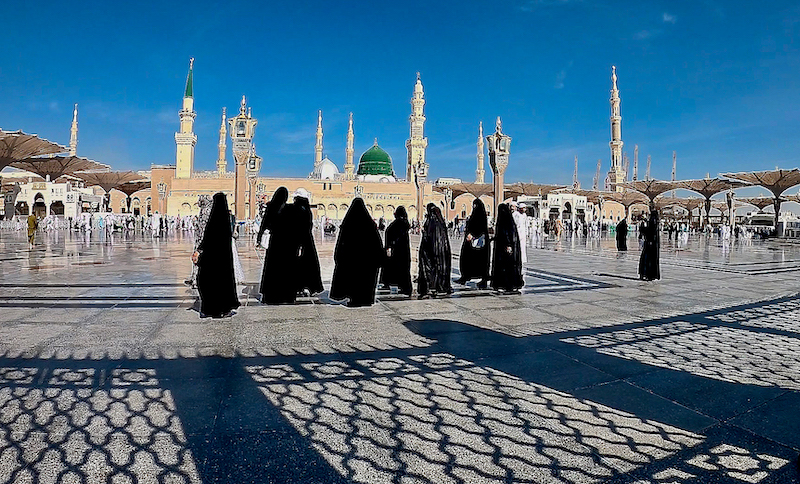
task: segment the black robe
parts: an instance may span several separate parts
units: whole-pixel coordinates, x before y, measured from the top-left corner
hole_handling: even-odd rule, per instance
[[[429,203],[428,208],[428,215],[422,229],[422,237],[419,252],[418,293],[422,296],[432,292],[448,294],[452,293],[451,280],[451,250],[448,235],[447,228],[439,208]]]
[[[197,285],[200,296],[200,313],[206,315],[219,318],[240,306],[236,292],[236,286],[233,267],[232,236],[227,200],[223,193],[216,193],[213,198],[213,205],[205,229],[202,241],[198,247],[199,256],[198,261]]]
[[[412,291],[412,286],[410,270],[411,266],[411,258],[409,232],[410,228],[405,209],[401,206],[395,211],[395,220],[388,225],[385,234],[385,246],[387,257],[382,270],[380,282],[386,286],[398,286],[400,293],[410,295]]]
[[[340,226],[334,257],[335,265],[330,292],[330,298],[336,300],[349,299],[348,306],[355,307],[372,305],[374,302],[378,277],[378,271],[384,261],[384,253],[380,235],[361,198],[355,198],[352,203]]]
[[[298,228],[296,207],[291,204],[285,204],[278,212],[271,224],[269,246],[266,254],[261,286],[262,302],[269,304],[286,304],[295,302],[299,283],[299,260],[301,237]]]
[[[491,287],[497,290],[515,291],[523,286],[521,248],[517,228],[509,208],[507,204],[501,204],[498,208],[494,242],[492,276]],[[511,252],[507,251],[510,246]]]
[[[296,289],[299,292],[307,288],[311,295],[321,293],[324,289],[321,278],[320,264],[312,232],[313,228],[313,216],[307,199],[303,197],[295,197],[292,209],[295,222],[298,240],[298,245],[300,249],[300,255],[298,259],[296,279]]]
[[[464,237],[460,253],[459,267],[461,276],[460,279],[464,281],[474,278],[488,279],[490,271],[490,256],[488,228],[487,218],[485,208],[482,201],[476,199],[473,203],[473,208],[472,213],[466,223]],[[473,242],[468,240],[468,235],[472,235],[473,239],[478,239],[483,236],[484,238],[484,245],[480,248],[473,247]]]
[[[643,230],[643,237],[644,241],[639,263],[639,268],[638,270],[640,279],[647,280],[653,280],[660,279],[660,267],[659,260],[660,238],[658,218],[655,212],[651,212],[651,216],[646,227]]]
[[[627,251],[627,242],[628,228],[626,220],[622,219],[616,226],[616,242],[618,251]]]

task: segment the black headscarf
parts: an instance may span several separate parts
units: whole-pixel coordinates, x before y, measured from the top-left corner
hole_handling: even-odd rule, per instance
[[[460,253],[459,266],[461,275],[459,283],[470,279],[475,278],[487,279],[489,275],[490,250],[489,248],[487,216],[483,202],[479,199],[473,200],[473,207],[472,212],[466,224],[464,237]],[[468,240],[468,235],[471,235],[473,239],[478,239],[483,235],[485,244],[481,247],[476,247],[473,241]]]
[[[403,206],[398,206],[394,213],[395,220],[387,226],[385,240],[385,248],[387,252],[387,258],[381,274],[381,283],[386,286],[396,285],[403,294],[411,295],[412,290],[410,269],[411,260],[409,232],[410,226],[406,210]]]
[[[373,304],[376,290],[378,271],[383,262],[384,256],[380,235],[361,198],[355,198],[348,210],[341,224],[334,254],[335,267],[330,292],[331,299],[340,300],[349,298],[349,306],[361,306]]]
[[[423,225],[422,236],[419,252],[419,264],[418,291],[420,295],[425,295],[430,292],[434,292],[447,294],[452,292],[450,277],[451,273],[451,251],[446,224],[442,216],[441,211],[435,204],[431,203],[427,205],[427,217]]]
[[[260,244],[265,230],[269,230],[271,231],[278,214],[288,200],[288,190],[282,186],[275,191],[271,200],[267,204],[265,212],[261,222],[257,238],[257,243]]]
[[[513,291],[521,288],[524,284],[522,272],[521,247],[516,225],[508,204],[499,204],[495,229],[495,243],[493,259],[492,278],[491,284],[493,288],[508,291]],[[510,246],[511,252],[507,251]]]
[[[240,306],[236,293],[236,287],[233,266],[232,241],[232,234],[227,200],[225,195],[221,192],[214,195],[211,211],[205,230],[202,241],[198,248],[200,255],[198,262],[197,284],[200,295],[201,313],[214,317],[219,317]]]

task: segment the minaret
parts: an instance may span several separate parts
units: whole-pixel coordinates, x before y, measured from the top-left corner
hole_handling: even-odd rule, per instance
[[[580,188],[580,184],[578,180],[578,159],[577,155],[575,155],[574,160],[574,166],[573,183],[573,187],[574,189],[578,189]]]
[[[645,180],[650,180],[651,178],[651,155],[648,155],[647,158],[646,172],[645,176],[646,176]]]
[[[315,154],[314,163],[314,173],[318,173],[323,157],[323,140],[322,117],[322,113],[321,109],[318,113],[318,124],[316,132]]]
[[[227,170],[226,151],[226,138],[227,134],[226,121],[226,108],[223,106],[221,121],[221,125],[219,131],[218,156],[217,165],[217,171],[220,178],[224,176]]]
[[[176,154],[176,178],[188,178],[192,177],[195,150],[195,146],[197,141],[197,137],[193,132],[193,125],[196,114],[193,107],[193,64],[194,58],[190,58],[190,62],[182,108],[179,112],[180,122],[180,131],[174,135],[177,147]]]
[[[419,176],[419,182],[425,183],[427,176],[428,165],[426,162],[426,149],[428,145],[428,140],[424,135],[424,124],[426,119],[424,115],[424,93],[419,71],[417,77],[411,102],[412,108],[412,113],[410,117],[410,138],[406,141],[407,155],[407,173],[406,180],[409,182],[416,182],[415,176]]]
[[[482,120],[479,124],[479,135],[477,143],[477,161],[476,180],[475,184],[484,184],[485,180],[484,159],[485,159],[484,152],[484,141],[482,125]]]
[[[638,177],[638,145],[634,145],[634,156],[633,177],[633,181],[636,181]]]
[[[677,163],[676,156],[676,151],[673,151],[673,161],[671,179],[672,181],[676,181],[676,167]]]
[[[612,85],[610,102],[611,108],[611,140],[609,144],[611,152],[611,166],[608,177],[609,183],[609,189],[612,191],[622,191],[622,189],[617,187],[618,183],[623,183],[625,178],[622,155],[623,142],[621,138],[621,126],[620,103],[619,91],[617,85],[616,67],[612,65]]]
[[[77,102],[74,106],[73,118],[71,126],[70,133],[69,154],[72,156],[77,156],[78,130],[78,126],[77,117],[78,113]]]
[[[349,121],[346,145],[346,155],[344,168],[345,174],[345,179],[350,180],[354,179],[355,168],[353,160],[354,152],[354,140],[353,119],[353,115],[352,111],[349,115]]]

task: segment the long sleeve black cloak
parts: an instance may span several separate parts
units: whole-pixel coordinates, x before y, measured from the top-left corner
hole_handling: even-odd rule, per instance
[[[398,286],[400,293],[410,295],[412,291],[411,274],[410,275],[411,260],[409,232],[410,226],[406,210],[403,206],[399,206],[394,212],[395,220],[388,225],[385,234],[385,246],[387,258],[381,273],[381,283],[386,286]]]
[[[627,251],[627,242],[628,228],[626,220],[624,218],[616,225],[616,242],[618,251]]]
[[[660,247],[660,234],[657,211],[651,211],[649,220],[647,226],[643,231],[643,235],[644,241],[639,263],[639,278],[645,280],[653,280],[660,279],[659,251]]]
[[[199,255],[198,262],[197,287],[200,295],[201,313],[214,317],[221,317],[240,306],[236,293],[236,285],[234,276],[232,246],[231,242],[232,236],[230,220],[226,196],[222,193],[216,193],[213,198],[213,203],[202,241],[198,248]]]
[[[487,279],[489,275],[490,254],[487,217],[484,204],[480,199],[474,199],[472,212],[465,226],[464,239],[461,248],[459,266],[461,275],[459,282],[465,282],[470,279],[474,278]],[[482,247],[475,247],[469,236],[474,240],[484,237],[484,243]]]
[[[523,286],[521,250],[519,237],[515,222],[507,204],[499,204],[495,229],[495,246],[494,250],[491,287],[497,290],[515,291]]]
[[[301,231],[297,229],[298,223],[295,208],[292,204],[285,204],[271,222],[269,245],[266,254],[261,286],[262,302],[269,304],[286,304],[295,302],[299,283],[299,257],[301,238]]]
[[[432,204],[427,205],[427,218],[423,226],[422,235],[419,252],[418,293],[423,297],[430,292],[447,294],[452,293],[450,277],[451,273],[451,250],[446,225],[439,208]]]
[[[297,195],[294,199],[293,210],[293,216],[295,223],[300,251],[296,273],[296,291],[308,290],[312,294],[321,293],[324,289],[321,278],[320,264],[312,232],[313,228],[313,218],[308,199]]]
[[[341,300],[349,298],[348,305],[352,307],[373,305],[378,277],[378,271],[383,262],[384,256],[381,239],[376,226],[369,214],[361,198],[354,199],[341,224],[334,254],[335,265],[330,293],[330,299]]]

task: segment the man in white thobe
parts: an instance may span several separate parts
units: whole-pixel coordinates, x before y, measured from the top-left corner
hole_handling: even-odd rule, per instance
[[[512,203],[512,207],[516,208],[512,216],[516,225],[521,249],[521,258],[523,265],[527,263],[527,249],[528,217],[525,212],[525,204],[523,203],[515,204],[517,203]]]

